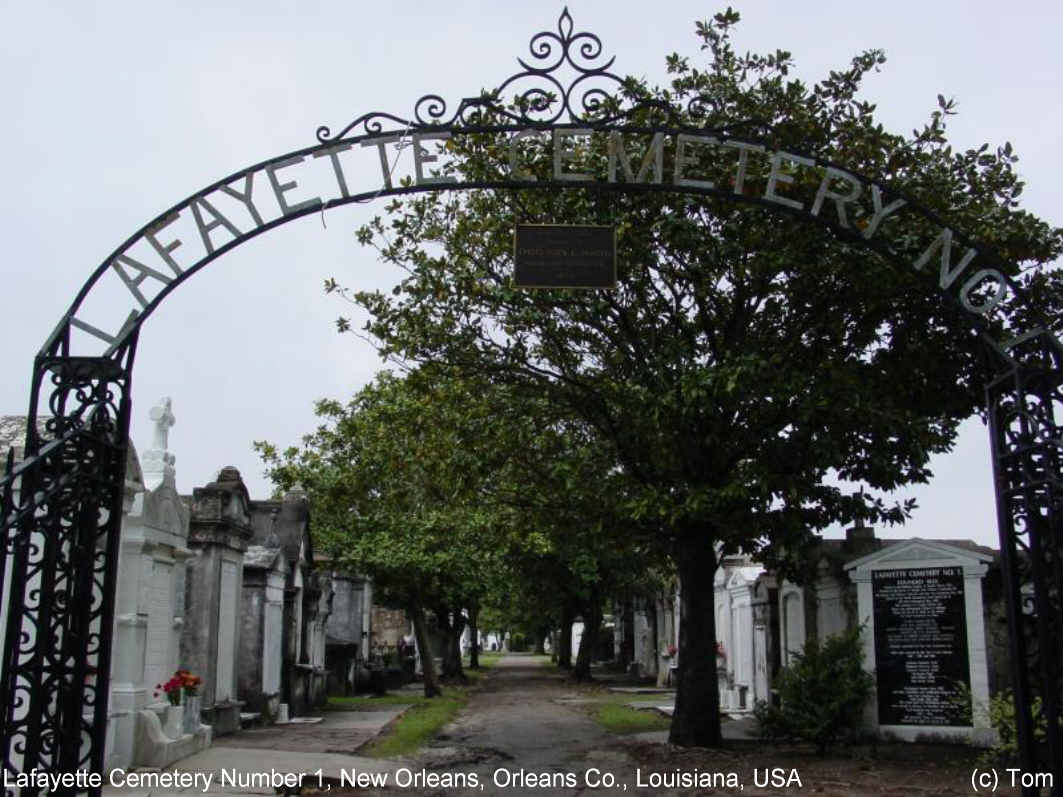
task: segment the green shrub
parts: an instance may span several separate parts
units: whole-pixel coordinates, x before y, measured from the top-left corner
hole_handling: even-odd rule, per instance
[[[988,710],[989,722],[998,735],[998,742],[983,755],[982,762],[988,765],[995,763],[1004,764],[1012,764],[1017,761],[1019,756],[1014,698],[1012,690],[1004,690],[992,696],[989,701]],[[1033,725],[1034,739],[1037,744],[1043,744],[1047,737],[1047,719],[1042,712],[1042,702],[1040,697],[1035,697],[1030,707],[1034,721]],[[1060,730],[1063,734],[1063,717],[1060,717]]]
[[[833,744],[853,738],[862,729],[864,708],[872,693],[873,677],[863,669],[862,626],[835,636],[831,636],[821,641],[811,639],[806,642],[803,652],[794,656],[793,665],[780,673],[777,686],[780,705],[775,707],[759,700],[754,710],[760,736],[771,739],[797,739],[814,743],[819,754],[827,752]]]
[[[1005,690],[992,696],[989,701],[988,712],[989,722],[998,735],[998,743],[987,751],[987,761],[1010,762],[1017,760],[1018,754],[1017,725],[1015,714],[1014,696],[1010,690]],[[1032,706],[1034,716],[1039,716],[1040,702],[1039,697]],[[1042,738],[1045,729],[1043,721],[1036,730]]]

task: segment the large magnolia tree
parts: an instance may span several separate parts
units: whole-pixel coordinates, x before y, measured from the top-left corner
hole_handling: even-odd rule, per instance
[[[542,398],[595,430],[625,481],[624,506],[632,523],[654,528],[657,550],[672,557],[681,582],[682,612],[677,699],[670,741],[688,746],[720,742],[712,585],[720,551],[742,549],[782,560],[833,522],[901,520],[910,506],[888,505],[875,495],[929,479],[928,459],[951,446],[959,422],[979,410],[984,373],[975,339],[915,270],[898,269],[859,244],[859,235],[840,235],[763,206],[670,192],[606,192],[591,184],[564,191],[538,190],[426,194],[397,202],[359,236],[407,273],[395,292],[351,294],[372,315],[367,330],[386,354],[414,361],[437,361]],[[953,106],[943,98],[926,127],[907,137],[888,133],[874,119],[874,107],[856,96],[863,77],[885,60],[878,51],[863,54],[815,86],[788,77],[790,54],[739,55],[728,38],[738,14],[728,11],[698,26],[705,62],[672,56],[667,61],[673,82],[663,90],[629,81],[619,102],[652,98],[672,108],[673,118],[715,130],[754,120],[771,146],[838,163],[913,197],[1017,264],[1012,276],[1048,292],[1053,282],[1040,268],[1060,254],[1061,234],[1016,207],[1020,184],[1010,146],[956,152],[947,143],[943,125]],[[516,222],[591,223],[615,225],[620,277],[615,291],[518,290],[511,285],[513,229]],[[445,168],[470,181],[496,179],[505,140],[486,134],[451,139]],[[606,139],[595,133],[568,157],[572,172],[606,173]],[[687,171],[726,185],[735,168],[703,154],[688,155]],[[749,156],[744,177],[746,190],[763,193],[771,169],[767,159]],[[548,151],[522,150],[529,172],[549,180],[552,165]],[[867,225],[871,209],[855,202],[848,208],[856,231]],[[812,177],[796,169],[786,175],[786,190],[801,192]],[[707,95],[702,118],[689,116],[689,100]],[[623,141],[639,159],[637,136]],[[675,170],[665,152],[664,174]]]

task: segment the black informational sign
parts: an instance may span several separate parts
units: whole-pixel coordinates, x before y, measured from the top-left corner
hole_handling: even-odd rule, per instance
[[[970,685],[963,572],[961,567],[872,570],[875,656],[879,724],[886,725],[966,726],[971,724],[970,705],[962,701],[963,687]]]
[[[609,226],[532,225],[517,225],[515,233],[515,259],[514,282],[519,287],[542,288],[576,288],[593,289],[614,288],[616,280],[615,230]]]

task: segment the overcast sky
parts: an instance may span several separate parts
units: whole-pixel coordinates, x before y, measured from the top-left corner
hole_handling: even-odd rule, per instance
[[[437,92],[453,104],[516,73],[532,34],[556,26],[562,2],[341,3],[331,2],[47,2],[3,2],[6,39],[0,55],[3,100],[3,255],[0,414],[25,414],[32,358],[89,275],[118,244],[157,214],[208,184],[248,165],[314,144],[318,124],[336,130],[361,113],[376,110],[407,116],[420,95]],[[152,440],[148,411],[161,396],[172,396],[177,423],[169,437],[182,493],[207,483],[224,464],[238,466],[255,498],[271,491],[250,443],[257,438],[291,445],[315,425],[311,403],[320,397],[347,398],[381,366],[368,344],[335,331],[334,318],[347,311],[321,290],[327,276],[357,289],[391,285],[397,277],[354,241],[354,230],[383,205],[338,208],[282,226],[224,255],[175,291],[143,328],[135,370],[133,440],[142,451]],[[863,91],[888,129],[905,132],[926,122],[939,94],[957,98],[960,115],[949,120],[949,135],[957,148],[1013,142],[1026,183],[1025,206],[1053,224],[1063,223],[1056,200],[1063,177],[1059,156],[1062,3],[1046,0],[860,3],[760,1],[736,4],[744,17],[735,38],[739,49],[793,52],[799,76],[813,82],[866,48],[883,48],[889,60]],[[618,73],[665,81],[664,58],[671,51],[701,59],[693,23],[724,7],[716,3],[583,0],[569,5],[576,29],[597,32]],[[904,530],[884,530],[885,535],[970,539],[993,545],[996,537],[987,436],[979,421],[967,423],[953,453],[934,461],[936,478],[928,487],[910,490],[922,507]]]

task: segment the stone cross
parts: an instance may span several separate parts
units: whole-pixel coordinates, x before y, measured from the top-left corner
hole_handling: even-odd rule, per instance
[[[152,491],[166,480],[173,486],[175,457],[168,450],[168,431],[177,421],[172,412],[172,401],[170,397],[163,397],[158,404],[150,409],[149,416],[154,423],[152,447],[143,453],[141,461],[145,487]]]
[[[168,436],[169,428],[175,424],[176,419],[172,412],[172,398],[164,397],[157,406],[151,408],[149,417],[155,423],[152,448],[157,450],[166,451],[168,447]]]

